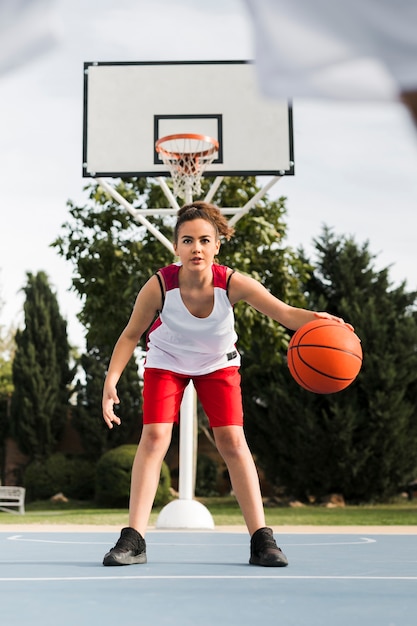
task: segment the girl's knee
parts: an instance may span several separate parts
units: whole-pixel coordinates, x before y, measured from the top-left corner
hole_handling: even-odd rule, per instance
[[[164,451],[168,449],[171,440],[172,430],[172,424],[150,424],[148,425],[144,425],[139,445],[142,450],[146,450],[148,453]]]
[[[230,426],[232,427],[228,427],[218,428],[214,430],[215,439],[218,450],[223,457],[235,456],[239,456],[246,453],[247,449],[247,442],[242,428]]]

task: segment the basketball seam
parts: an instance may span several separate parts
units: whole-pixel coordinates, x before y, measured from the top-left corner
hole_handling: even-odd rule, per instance
[[[342,377],[334,376],[324,371],[318,369],[312,365],[306,360],[302,356],[299,352],[298,349],[299,346],[295,346],[290,349],[291,356],[293,351],[296,351],[298,357],[301,362],[313,371],[327,378],[337,381],[352,381],[357,377]],[[338,350],[340,351],[349,354],[354,357],[359,358],[358,356],[342,350]],[[326,346],[313,345],[309,347],[321,348]],[[293,359],[292,363],[294,370],[297,371]],[[297,372],[297,376],[302,380],[301,376]],[[304,344],[300,347],[306,347]]]
[[[321,345],[313,344],[298,343],[296,346],[290,346],[289,351],[297,350],[300,348],[310,348],[325,349],[337,351],[351,356],[358,359],[362,362],[363,358],[356,354],[356,353],[344,348],[338,348],[330,345],[326,345],[320,344]]]
[[[292,349],[290,353],[292,368],[294,373],[298,379],[299,384],[302,386],[308,391],[315,393],[317,393],[317,391],[307,383],[306,383],[297,370],[293,357],[292,351]]]

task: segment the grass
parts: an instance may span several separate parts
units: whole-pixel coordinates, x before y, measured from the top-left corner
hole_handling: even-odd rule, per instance
[[[265,508],[267,524],[273,526],[285,525],[294,526],[307,525],[318,526],[322,525],[341,526],[366,526],[417,525],[417,499],[411,501],[403,500],[390,504],[347,506],[343,508],[327,508],[313,505],[296,508],[288,507]],[[26,505],[26,514],[23,516],[0,511],[0,526],[14,524],[28,525],[33,524],[52,524],[108,525],[125,526],[127,522],[127,510],[98,508],[91,502],[52,503],[48,501],[30,503]],[[244,523],[240,510],[233,498],[229,497],[220,498],[201,498],[200,500],[209,510],[213,517],[216,526],[227,525],[243,525]],[[151,516],[150,525],[155,523],[160,509],[154,509]]]

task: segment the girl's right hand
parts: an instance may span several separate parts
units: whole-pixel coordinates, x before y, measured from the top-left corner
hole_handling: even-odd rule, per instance
[[[109,388],[105,387],[103,391],[102,407],[103,413],[103,418],[109,429],[113,428],[114,424],[119,425],[121,424],[121,420],[114,412],[114,406],[120,403],[115,386]]]

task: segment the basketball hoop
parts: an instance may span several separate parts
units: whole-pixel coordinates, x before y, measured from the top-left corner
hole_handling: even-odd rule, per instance
[[[175,195],[188,201],[194,192],[198,196],[201,192],[201,178],[206,169],[213,161],[219,148],[218,141],[208,136],[196,134],[183,133],[179,134],[170,135],[160,138],[155,145],[156,150],[169,170],[173,181]]]

